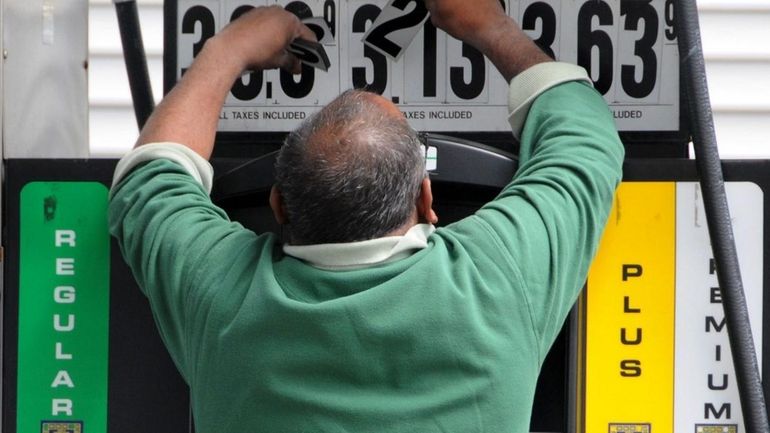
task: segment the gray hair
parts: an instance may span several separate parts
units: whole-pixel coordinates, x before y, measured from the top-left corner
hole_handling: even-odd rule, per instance
[[[384,236],[404,225],[413,212],[426,171],[418,135],[403,118],[387,112],[374,99],[372,94],[358,90],[350,90],[345,92],[289,135],[280,151],[276,164],[276,184],[282,196],[288,220],[292,243],[299,244],[337,243],[366,240]]]

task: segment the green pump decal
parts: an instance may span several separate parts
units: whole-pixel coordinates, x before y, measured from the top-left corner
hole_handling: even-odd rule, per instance
[[[72,432],[107,433],[107,419],[110,245],[107,223],[108,190],[104,185],[94,182],[32,182],[23,187],[20,200],[20,258],[17,399],[17,432]]]

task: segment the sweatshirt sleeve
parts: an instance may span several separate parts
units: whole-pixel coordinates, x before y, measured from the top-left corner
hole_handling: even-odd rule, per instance
[[[120,174],[111,192],[109,212],[109,227],[140,288],[149,300],[161,336],[182,375],[188,380],[194,368],[196,344],[189,340],[205,322],[208,308],[217,292],[211,290],[211,278],[222,278],[221,272],[233,273],[235,267],[253,253],[253,241],[256,235],[229,220],[226,214],[212,203],[200,181],[190,174],[189,168],[168,158],[149,159]]]
[[[484,234],[498,256],[490,259],[499,261],[510,270],[512,284],[522,286],[521,292],[529,309],[533,328],[539,342],[540,360],[544,358],[583,286],[605,224],[621,174],[624,151],[616,130],[612,116],[601,95],[585,82],[526,76],[535,92],[521,92],[519,75],[511,83],[511,94],[520,93],[523,97],[511,98],[511,122],[515,135],[520,123],[520,166],[512,181],[506,186],[496,199],[482,207],[467,223]],[[550,68],[563,68],[563,64],[549,63],[539,70],[525,72],[548,76]]]

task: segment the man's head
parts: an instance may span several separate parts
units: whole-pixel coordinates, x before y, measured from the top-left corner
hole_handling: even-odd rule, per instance
[[[436,219],[424,194],[431,195],[419,139],[393,104],[378,95],[352,89],[344,93],[289,135],[279,154],[276,166],[276,186],[271,197],[271,204],[279,221],[288,223],[292,244],[306,244],[350,242],[371,239],[391,234],[418,221],[418,215],[434,215],[425,218],[431,222]]]

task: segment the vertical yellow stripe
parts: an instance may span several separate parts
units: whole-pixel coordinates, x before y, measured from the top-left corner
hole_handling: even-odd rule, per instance
[[[675,263],[675,182],[661,183],[624,183],[619,189],[598,254],[589,274],[586,296],[585,373],[585,433],[672,433],[673,423]]]

